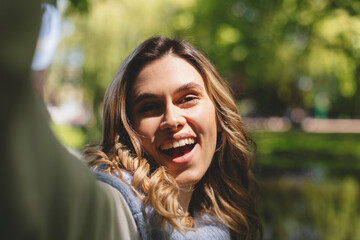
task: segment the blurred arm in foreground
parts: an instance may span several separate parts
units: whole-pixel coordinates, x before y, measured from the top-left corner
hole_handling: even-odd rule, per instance
[[[104,190],[97,182],[86,166],[69,154],[53,135],[48,125],[45,112],[39,99],[35,96],[31,82],[30,67],[40,27],[41,13],[41,0],[32,1],[4,0],[0,4],[0,23],[2,31],[0,39],[1,54],[0,59],[0,98],[1,113],[0,124],[1,150],[0,173],[0,230],[2,239],[121,239],[128,235],[127,219],[123,220],[125,224],[119,224],[120,216],[126,216],[126,210],[119,208],[110,189]]]

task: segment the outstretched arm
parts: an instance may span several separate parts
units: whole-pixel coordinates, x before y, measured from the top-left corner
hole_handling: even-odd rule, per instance
[[[121,226],[114,226],[114,219],[122,218],[114,208],[113,194],[101,187],[86,166],[69,154],[53,135],[48,125],[47,116],[40,102],[35,95],[31,84],[30,69],[31,62],[40,26],[41,8],[41,1],[2,0],[0,4],[0,23],[1,27],[0,46],[1,50],[0,61],[0,107],[0,140],[1,149],[0,172],[0,230],[2,239],[120,239],[122,232]]]

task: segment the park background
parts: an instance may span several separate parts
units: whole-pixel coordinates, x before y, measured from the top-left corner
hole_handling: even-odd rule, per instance
[[[235,96],[239,111],[250,134],[257,144],[257,150],[254,157],[254,175],[259,179],[260,195],[258,209],[264,224],[265,239],[335,239],[360,239],[360,124],[360,2],[349,0],[226,0],[222,1],[214,0],[59,0],[55,2],[58,9],[48,16],[48,29],[41,32],[33,67],[35,85],[48,110],[53,130],[63,144],[76,154],[80,153],[85,146],[99,143],[101,136],[101,107],[105,90],[123,61],[137,45],[147,38],[158,35],[183,38],[201,50],[213,63],[230,86]],[[56,52],[48,51],[52,46],[56,46]],[[44,64],[38,59],[47,59]]]

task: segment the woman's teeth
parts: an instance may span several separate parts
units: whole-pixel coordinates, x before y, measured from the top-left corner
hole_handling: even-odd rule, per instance
[[[195,143],[195,139],[193,138],[187,138],[179,140],[175,141],[171,142],[173,143],[168,143],[161,146],[160,147],[161,150],[166,150],[171,148],[175,148],[182,147],[189,144],[193,144]]]

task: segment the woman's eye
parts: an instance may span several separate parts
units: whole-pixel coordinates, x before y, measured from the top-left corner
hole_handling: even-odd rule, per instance
[[[199,98],[197,96],[193,95],[186,95],[186,96],[182,98],[181,103],[186,103],[195,101]]]
[[[143,105],[139,108],[139,113],[142,113],[143,114],[155,112],[158,108],[157,104],[152,103],[148,103]]]

